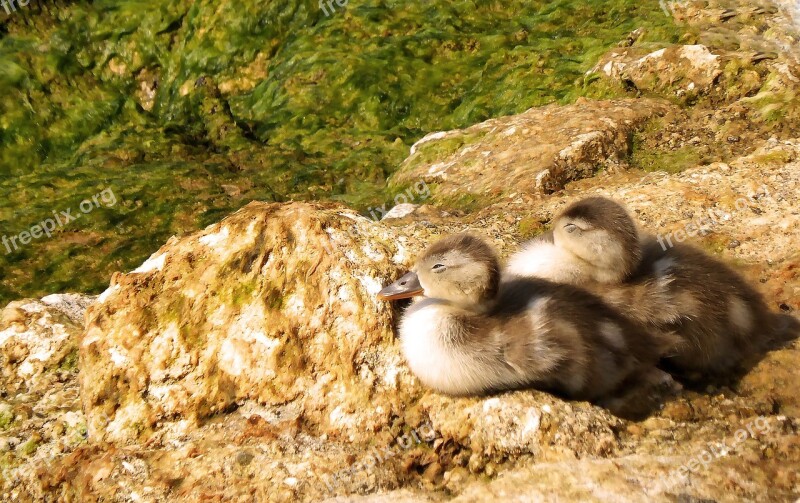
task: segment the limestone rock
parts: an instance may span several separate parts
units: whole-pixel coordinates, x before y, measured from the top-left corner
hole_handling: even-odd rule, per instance
[[[300,418],[311,428],[346,436],[380,428],[408,397],[401,390],[408,386],[409,376],[391,342],[391,306],[375,299],[376,292],[396,274],[397,265],[413,258],[402,239],[374,225],[371,221],[341,207],[297,203],[285,205],[253,203],[205,230],[181,239],[173,238],[133,273],[118,274],[87,315],[87,329],[80,346],[82,399],[93,439],[125,441],[147,436],[160,422],[177,420],[185,426],[235,407],[237,403],[249,399],[283,408],[283,416]]]
[[[391,180],[394,185],[410,184],[420,180],[435,184],[434,197],[440,199],[466,194],[489,198],[514,192],[550,193],[560,189],[568,182],[591,176],[601,168],[613,168],[623,162],[630,148],[630,135],[648,119],[668,111],[669,105],[653,100],[628,100],[606,101],[579,100],[576,104],[565,106],[549,106],[531,109],[521,114],[489,120],[466,129],[428,134],[411,148],[411,154]]]
[[[31,492],[36,485],[24,482],[35,479],[37,467],[51,464],[61,453],[75,448],[85,441],[86,425],[79,405],[77,379],[77,355],[78,341],[84,328],[83,317],[86,307],[93,301],[92,297],[74,294],[60,294],[46,296],[40,300],[27,299],[10,303],[0,314],[0,413],[0,501],[32,501],[34,497]],[[47,496],[42,492],[35,499],[44,500]]]
[[[408,216],[414,213],[420,206],[415,204],[409,203],[401,203],[391,208],[381,219],[382,220],[400,219]]]
[[[709,92],[722,72],[722,63],[720,58],[703,45],[675,45],[640,56],[639,48],[627,48],[614,50],[601,59],[592,71],[600,73],[620,83],[630,82],[640,91],[655,92],[664,95],[682,98],[687,101]]]
[[[696,30],[699,43],[731,50],[742,49],[755,52],[775,54],[781,62],[791,62],[795,65],[800,64],[800,18],[795,0],[707,0],[701,1],[691,0],[667,2],[676,21],[690,26]]]
[[[544,223],[575,198],[601,193],[625,202],[639,222],[654,232],[674,235],[713,208],[720,216],[707,235],[690,238],[726,260],[740,259],[749,278],[765,290],[771,305],[799,309],[800,287],[796,257],[800,140],[768,142],[754,153],[727,164],[699,166],[678,174],[609,173],[567,185],[563,194],[534,201],[523,195],[494,204],[469,217],[440,219],[433,227],[425,220],[373,222],[339,206],[291,203],[283,205],[255,203],[202,232],[171,240],[136,272],[115,276],[109,290],[90,308],[81,362],[82,397],[91,427],[88,444],[45,442],[13,473],[2,497],[27,501],[94,495],[112,499],[136,493],[145,501],[223,499],[286,501],[419,501],[554,498],[569,501],[615,499],[635,501],[796,499],[800,456],[795,438],[800,427],[795,396],[800,342],[767,355],[739,383],[680,394],[643,422],[623,421],[588,403],[564,401],[545,393],[527,390],[487,397],[448,398],[418,387],[403,365],[390,329],[397,313],[372,301],[372,286],[393,279],[425,245],[441,234],[469,230],[485,236],[506,254],[513,250],[524,222]],[[267,336],[278,340],[301,358],[253,357]],[[27,445],[40,429],[15,430],[2,444]],[[223,349],[226,341],[236,342],[242,362],[238,376]],[[198,356],[182,376],[176,372],[183,351]],[[313,342],[325,332],[337,338],[318,352]],[[82,415],[56,416],[61,424],[81,426]],[[172,324],[185,328],[167,344],[161,342]],[[270,292],[279,285],[287,300],[270,301]],[[113,447],[98,439],[140,441]],[[185,339],[198,325],[203,328],[197,339]],[[297,297],[308,307],[294,315]],[[725,454],[707,451],[724,444]]]
[[[800,218],[797,212],[797,195],[800,190],[800,139],[767,142],[753,153],[730,163],[714,163],[689,169],[674,175],[658,172],[649,173],[632,182],[624,176],[611,175],[588,182],[580,182],[571,186],[569,192],[576,197],[584,197],[593,193],[604,194],[625,202],[642,226],[663,238],[667,247],[670,242],[703,241],[716,252],[730,254],[730,258],[751,263],[768,259],[775,264],[791,259],[797,250],[790,244],[800,238]],[[728,249],[728,244],[734,240],[739,242],[738,246]]]
[[[28,393],[44,390],[51,384],[60,366],[75,368],[76,362],[77,341],[83,329],[83,313],[93,298],[74,294],[49,295],[41,300],[24,300],[12,302],[1,311],[0,316],[0,387],[8,393]]]
[[[453,213],[432,205],[426,204],[402,204],[392,207],[380,220],[381,222],[392,226],[400,226],[414,222],[426,222],[433,225],[433,222],[443,222],[454,215]]]

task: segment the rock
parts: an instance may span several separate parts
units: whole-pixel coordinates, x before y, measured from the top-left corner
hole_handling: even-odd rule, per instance
[[[354,501],[359,501],[359,503],[429,503],[435,501],[429,497],[417,491],[413,491],[404,489],[387,493],[380,493],[372,495],[359,497],[345,496],[326,499],[322,503],[351,503]]]
[[[800,168],[800,141],[771,141],[749,156],[721,165],[699,166],[678,174],[609,173],[567,185],[564,193],[532,203],[524,196],[494,204],[468,217],[443,219],[432,229],[414,218],[402,224],[374,222],[336,205],[254,203],[206,230],[170,241],[135,272],[114,276],[111,287],[90,307],[80,355],[82,390],[91,432],[88,444],[66,444],[63,453],[43,442],[15,473],[32,500],[65,497],[79,489],[97,495],[117,495],[123,482],[126,492],[147,493],[152,500],[219,498],[282,501],[431,501],[446,491],[460,501],[557,497],[569,501],[604,498],[637,501],[687,499],[790,499],[795,496],[800,457],[793,441],[800,426],[793,390],[797,389],[798,344],[769,354],[737,386],[683,393],[643,423],[626,422],[591,404],[565,401],[540,391],[520,391],[487,397],[449,398],[421,389],[403,365],[390,329],[395,312],[371,299],[374,288],[398,275],[420,249],[438,235],[468,229],[482,233],[506,254],[514,248],[514,226],[506,216],[544,223],[575,198],[601,193],[626,202],[640,223],[663,236],[684,228],[712,208],[724,213],[706,236],[692,238],[714,252],[752,265],[743,269],[751,279],[771,278],[761,284],[771,304],[796,305],[800,290],[795,244],[800,236],[796,207]],[[290,351],[255,358],[267,338],[276,339]],[[234,341],[242,362],[238,375],[223,348]],[[80,431],[80,415],[69,412],[64,438]],[[318,351],[313,344],[321,334],[333,334],[331,343]],[[183,352],[198,357],[180,374]],[[723,442],[729,454],[717,456],[707,451]],[[269,297],[279,286],[285,294],[280,303]],[[114,448],[99,439],[130,443]],[[183,328],[165,342],[173,324]],[[742,244],[733,250],[726,246],[733,238]],[[733,444],[740,431],[747,438]],[[188,330],[204,326],[201,335]]]
[[[453,217],[451,213],[435,206],[426,204],[416,205],[418,204],[402,204],[392,207],[379,221],[393,225],[402,225],[412,221],[425,222],[432,225],[435,223],[446,221],[448,217]]]
[[[700,43],[728,48],[745,48],[764,53],[776,52],[780,59],[796,64],[800,63],[800,53],[797,49],[800,42],[796,4],[791,0],[779,0],[753,3],[745,0],[727,0],[723,2],[670,2],[671,13],[679,23],[691,26],[698,33],[697,37]],[[728,22],[721,23],[722,19]]]
[[[236,454],[236,462],[242,465],[248,465],[252,461],[254,457],[251,453],[245,451],[241,451]]]
[[[86,307],[93,301],[92,297],[73,294],[60,294],[46,296],[40,300],[27,299],[10,303],[0,314],[0,392],[4,398],[0,408],[0,450],[3,475],[0,479],[0,500],[37,501],[47,499],[37,483],[20,490],[20,481],[28,477],[38,478],[36,472],[39,463],[50,464],[85,441],[85,420],[80,412],[77,384],[77,358],[78,341],[84,329],[83,318]]]
[[[0,387],[10,393],[42,392],[57,379],[56,371],[61,367],[75,369],[76,362],[77,340],[83,329],[82,317],[87,305],[91,303],[92,298],[73,294],[47,296],[40,301],[34,300],[24,300],[12,302],[4,308],[0,316]]]
[[[415,204],[408,203],[404,203],[395,206],[388,211],[381,219],[382,220],[400,219],[414,213],[420,206]]]
[[[568,184],[561,194],[545,198],[523,193],[464,217],[442,217],[434,224],[409,217],[376,223],[338,205],[253,203],[209,229],[170,241],[134,272],[114,275],[110,288],[87,310],[87,329],[81,341],[80,379],[89,432],[74,398],[19,392],[11,402],[16,419],[7,437],[19,439],[5,455],[13,456],[15,484],[34,500],[66,498],[77,491],[106,496],[136,492],[158,500],[216,498],[282,501],[361,501],[423,501],[438,499],[444,490],[460,501],[557,497],[569,501],[606,498],[636,501],[687,499],[796,499],[800,453],[796,446],[800,414],[796,396],[800,348],[797,343],[764,356],[740,381],[702,391],[683,391],[641,424],[622,420],[595,406],[528,390],[474,398],[447,398],[421,388],[403,365],[391,328],[399,311],[373,301],[374,292],[408,266],[423,246],[441,234],[469,229],[486,237],[507,256],[525,228],[543,229],[555,213],[577,198],[599,193],[625,202],[639,223],[653,232],[676,239],[678,232],[726,260],[738,260],[742,271],[764,291],[771,306],[785,306],[791,314],[800,307],[800,259],[795,248],[800,236],[797,196],[800,187],[800,140],[766,142],[751,154],[728,162],[695,167],[678,174],[608,173]],[[16,303],[4,312],[4,325],[20,331],[32,314]],[[714,217],[705,235],[687,236],[712,209]],[[64,324],[52,313],[48,323]],[[727,454],[715,454],[722,443]]]
[[[84,318],[86,310],[91,303],[95,300],[95,296],[89,296],[77,294],[55,294],[46,296],[41,299],[41,302],[61,312],[77,325],[83,326]]]
[[[384,427],[406,400],[410,378],[396,347],[386,347],[391,338],[391,306],[377,301],[375,295],[413,256],[404,239],[341,207],[297,203],[288,205],[252,203],[219,223],[186,238],[172,239],[134,272],[115,275],[109,288],[88,311],[86,332],[80,347],[81,395],[91,437],[97,440],[124,441],[146,438],[160,422],[183,420],[190,424],[230,409],[245,399],[280,407],[284,417],[301,417],[304,424],[316,431],[346,437]]]
[[[574,105],[533,108],[521,114],[489,120],[466,129],[428,134],[411,148],[411,154],[390,180],[396,187],[422,181],[438,184],[433,197],[439,200],[466,194],[488,199],[513,192],[550,193],[562,188],[567,182],[592,176],[599,168],[613,168],[623,162],[628,152],[630,135],[647,120],[671,109],[667,104],[650,100],[601,101],[581,100]]]
[[[670,10],[678,22],[690,25],[694,33],[687,38],[695,43],[688,45],[675,45],[655,50],[646,44],[614,49],[605,55],[589,73],[602,75],[617,85],[648,95],[654,94],[684,104],[693,104],[700,101],[737,122],[732,109],[719,108],[726,105],[741,107],[753,112],[743,131],[747,137],[747,129],[783,130],[794,129],[786,138],[797,136],[797,129],[792,127],[800,118],[800,97],[797,92],[800,76],[800,31],[789,9],[779,9],[771,2],[761,2],[757,5],[739,0],[728,0],[724,2],[668,2]],[[702,121],[702,116],[697,116],[691,122]],[[724,135],[734,139],[739,135]],[[720,132],[731,127],[728,123]]]
[[[783,8],[785,13],[791,22],[791,25],[795,27],[796,30],[800,30],[800,5],[796,1],[790,0],[776,0],[775,3]]]
[[[103,401],[86,402],[93,438],[191,447],[166,457],[137,449],[155,480],[165,480],[153,490],[167,499],[177,478],[186,488],[201,484],[206,495],[223,494],[233,485],[280,501],[311,500],[407,485],[408,479],[446,489],[464,501],[483,500],[498,493],[510,498],[544,497],[556,488],[561,498],[579,500],[610,493],[617,499],[719,498],[735,479],[743,485],[734,494],[745,499],[764,492],[779,500],[792,494],[795,479],[785,471],[800,464],[787,442],[800,423],[791,393],[798,386],[795,369],[800,362],[797,346],[767,355],[742,382],[740,394],[714,388],[707,394],[684,393],[643,423],[630,423],[587,403],[567,402],[542,392],[522,391],[481,398],[448,398],[419,388],[400,362],[396,364],[396,386],[378,377],[399,354],[389,333],[392,313],[371,300],[369,276],[378,285],[396,276],[422,246],[439,234],[476,227],[507,254],[514,243],[499,230],[509,228],[508,214],[544,223],[576,197],[597,193],[624,201],[641,224],[663,235],[674,234],[714,208],[720,215],[700,243],[718,243],[713,251],[754,264],[767,255],[776,261],[769,271],[787,268],[800,232],[795,209],[800,169],[800,141],[773,141],[746,157],[723,164],[697,167],[676,175],[611,173],[568,185],[564,194],[531,204],[525,198],[497,203],[468,218],[443,219],[432,229],[413,219],[402,225],[373,222],[342,208],[315,204],[253,204],[204,231],[171,241],[135,272],[115,277],[109,290],[90,309],[82,354],[84,401],[99,390],[121,390],[104,398],[130,404],[135,398],[148,414],[121,416],[144,422],[142,431],[128,430],[118,413],[103,420]],[[241,340],[243,313],[263,312],[251,326],[303,354],[302,365],[264,357],[242,363],[242,372],[234,376],[222,350],[226,341]],[[183,349],[154,350],[171,324],[206,327],[196,362],[204,372],[176,374],[173,363],[154,367],[152,354],[170,353],[178,362]],[[345,334],[330,324],[328,292],[343,292],[363,305],[340,315],[353,328]],[[783,290],[771,290],[773,282],[763,283],[771,303],[796,304],[800,287],[798,276],[777,276]],[[726,442],[749,427],[754,432],[727,455],[703,465],[709,443]],[[278,281],[290,299],[303,294],[303,304],[318,306],[303,317],[292,314],[293,301],[269,304],[269,293]],[[46,482],[60,489],[87,482],[98,495],[113,490],[113,478],[94,481],[54,478]],[[337,341],[353,336],[360,346],[329,345],[324,355],[315,353],[313,341],[319,332],[337,333]],[[349,390],[352,407],[346,421],[333,421],[348,395],[333,392],[326,396],[317,390],[335,390],[340,386]],[[81,466],[93,466],[106,454],[80,451]],[[396,497],[425,502],[430,495],[405,488]],[[233,285],[255,285],[236,303],[230,297]],[[220,405],[219,413],[205,408],[211,397],[228,399],[233,406]],[[205,325],[205,318],[226,309],[225,322]],[[210,293],[180,300],[178,292],[198,292],[200,282]],[[173,394],[154,395],[149,386],[172,386]],[[395,492],[367,496],[363,501],[389,501]],[[213,386],[224,378],[231,383],[226,396]],[[257,468],[270,476],[255,482],[247,475]],[[296,381],[304,385],[301,393],[283,395]],[[122,351],[129,360],[123,368],[114,366]],[[256,339],[240,354],[261,350]],[[241,474],[223,475],[233,462]],[[186,344],[179,329],[173,348]],[[762,456],[763,448],[790,454]],[[749,277],[772,274],[746,268]],[[319,259],[315,269],[299,257]],[[688,479],[677,470],[692,464]],[[741,242],[735,249],[726,247],[733,238]],[[217,354],[215,364],[200,362]],[[347,266],[351,276],[335,272]],[[770,428],[753,429],[766,420]],[[136,323],[150,318],[149,327]]]
[[[140,71],[135,76],[138,86],[135,93],[136,100],[143,109],[147,111],[151,111],[155,104],[160,77],[157,70],[150,68],[145,68]]]
[[[676,45],[640,56],[640,48],[631,48],[613,50],[601,59],[591,72],[601,73],[620,84],[631,83],[640,91],[655,92],[665,95],[670,95],[689,101],[700,95],[707,94],[722,73],[722,64],[720,58],[703,45]]]

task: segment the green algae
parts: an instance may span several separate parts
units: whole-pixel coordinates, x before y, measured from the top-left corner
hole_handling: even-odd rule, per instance
[[[497,200],[489,194],[482,194],[459,193],[452,195],[443,195],[436,198],[440,205],[445,208],[453,209],[457,209],[466,213],[471,213],[489,205]],[[436,184],[431,184],[433,193],[436,194]]]
[[[20,453],[26,456],[31,456],[37,450],[40,445],[40,442],[33,438],[31,438],[19,447],[18,450]]]
[[[525,240],[531,239],[545,232],[546,233],[545,222],[541,222],[538,218],[530,217],[525,217],[520,220],[517,225],[520,237]]]
[[[780,151],[780,150],[764,154],[760,154],[752,156],[751,161],[757,164],[769,165],[786,164],[794,160],[794,154],[789,151]]]
[[[630,160],[633,167],[647,172],[660,171],[671,173],[679,173],[686,169],[702,164],[704,158],[698,147],[692,146],[686,146],[670,150],[660,150],[654,151],[643,148],[637,145],[638,140],[634,139],[635,145]]]
[[[76,371],[78,368],[78,364],[79,358],[78,349],[74,348],[67,353],[58,364],[58,369],[64,371]]]
[[[471,133],[459,134],[449,138],[424,143],[418,147],[418,150],[412,162],[417,165],[422,164],[429,164],[438,160],[442,160],[462,149],[479,141],[485,137],[489,131],[487,130],[482,130]]]
[[[568,103],[580,96],[609,97],[623,93],[584,76],[600,55],[637,27],[647,29],[641,44],[676,42],[681,33],[654,1],[612,0],[402,2],[383,0],[352,1],[327,17],[315,2],[295,0],[220,2],[179,0],[102,0],[89,3],[33,3],[0,21],[0,236],[15,236],[58,211],[77,207],[82,200],[110,187],[118,198],[116,206],[98,209],[56,230],[52,236],[11,250],[0,244],[0,301],[67,290],[97,292],[105,288],[112,271],[132,269],[172,235],[185,233],[210,224],[252,200],[329,199],[344,201],[362,210],[387,199],[386,179],[406,157],[411,144],[429,132],[464,127],[486,119],[553,102]]]
[[[669,173],[680,173],[686,169],[700,165],[704,158],[699,147],[691,145],[671,149],[665,146],[660,148],[648,148],[645,139],[650,136],[665,128],[665,121],[662,117],[649,120],[643,129],[633,134],[629,161],[632,167],[647,172],[663,171]]]
[[[6,410],[0,410],[0,431],[3,431],[7,429],[13,424],[15,416],[13,410],[10,409]]]

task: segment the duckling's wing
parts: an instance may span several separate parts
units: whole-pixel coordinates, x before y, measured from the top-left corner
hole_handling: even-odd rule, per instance
[[[554,371],[564,358],[563,352],[555,342],[550,339],[551,320],[547,312],[548,306],[548,298],[531,296],[525,309],[513,309],[495,330],[495,336],[498,340],[502,353],[502,361],[518,375],[521,382],[531,382],[540,380]]]
[[[617,285],[611,285],[592,283],[587,283],[585,287],[602,298],[607,303],[629,318],[643,324],[662,326],[675,324],[680,322],[686,313],[682,308],[680,292],[676,292],[673,286],[674,276],[667,274],[667,275],[650,278],[645,278]]]

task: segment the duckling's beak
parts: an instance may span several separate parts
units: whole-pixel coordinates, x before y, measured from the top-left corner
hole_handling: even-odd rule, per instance
[[[411,271],[404,275],[395,282],[387,286],[379,292],[377,296],[379,300],[384,300],[388,301],[409,298],[415,296],[422,295],[424,291],[415,272]]]

